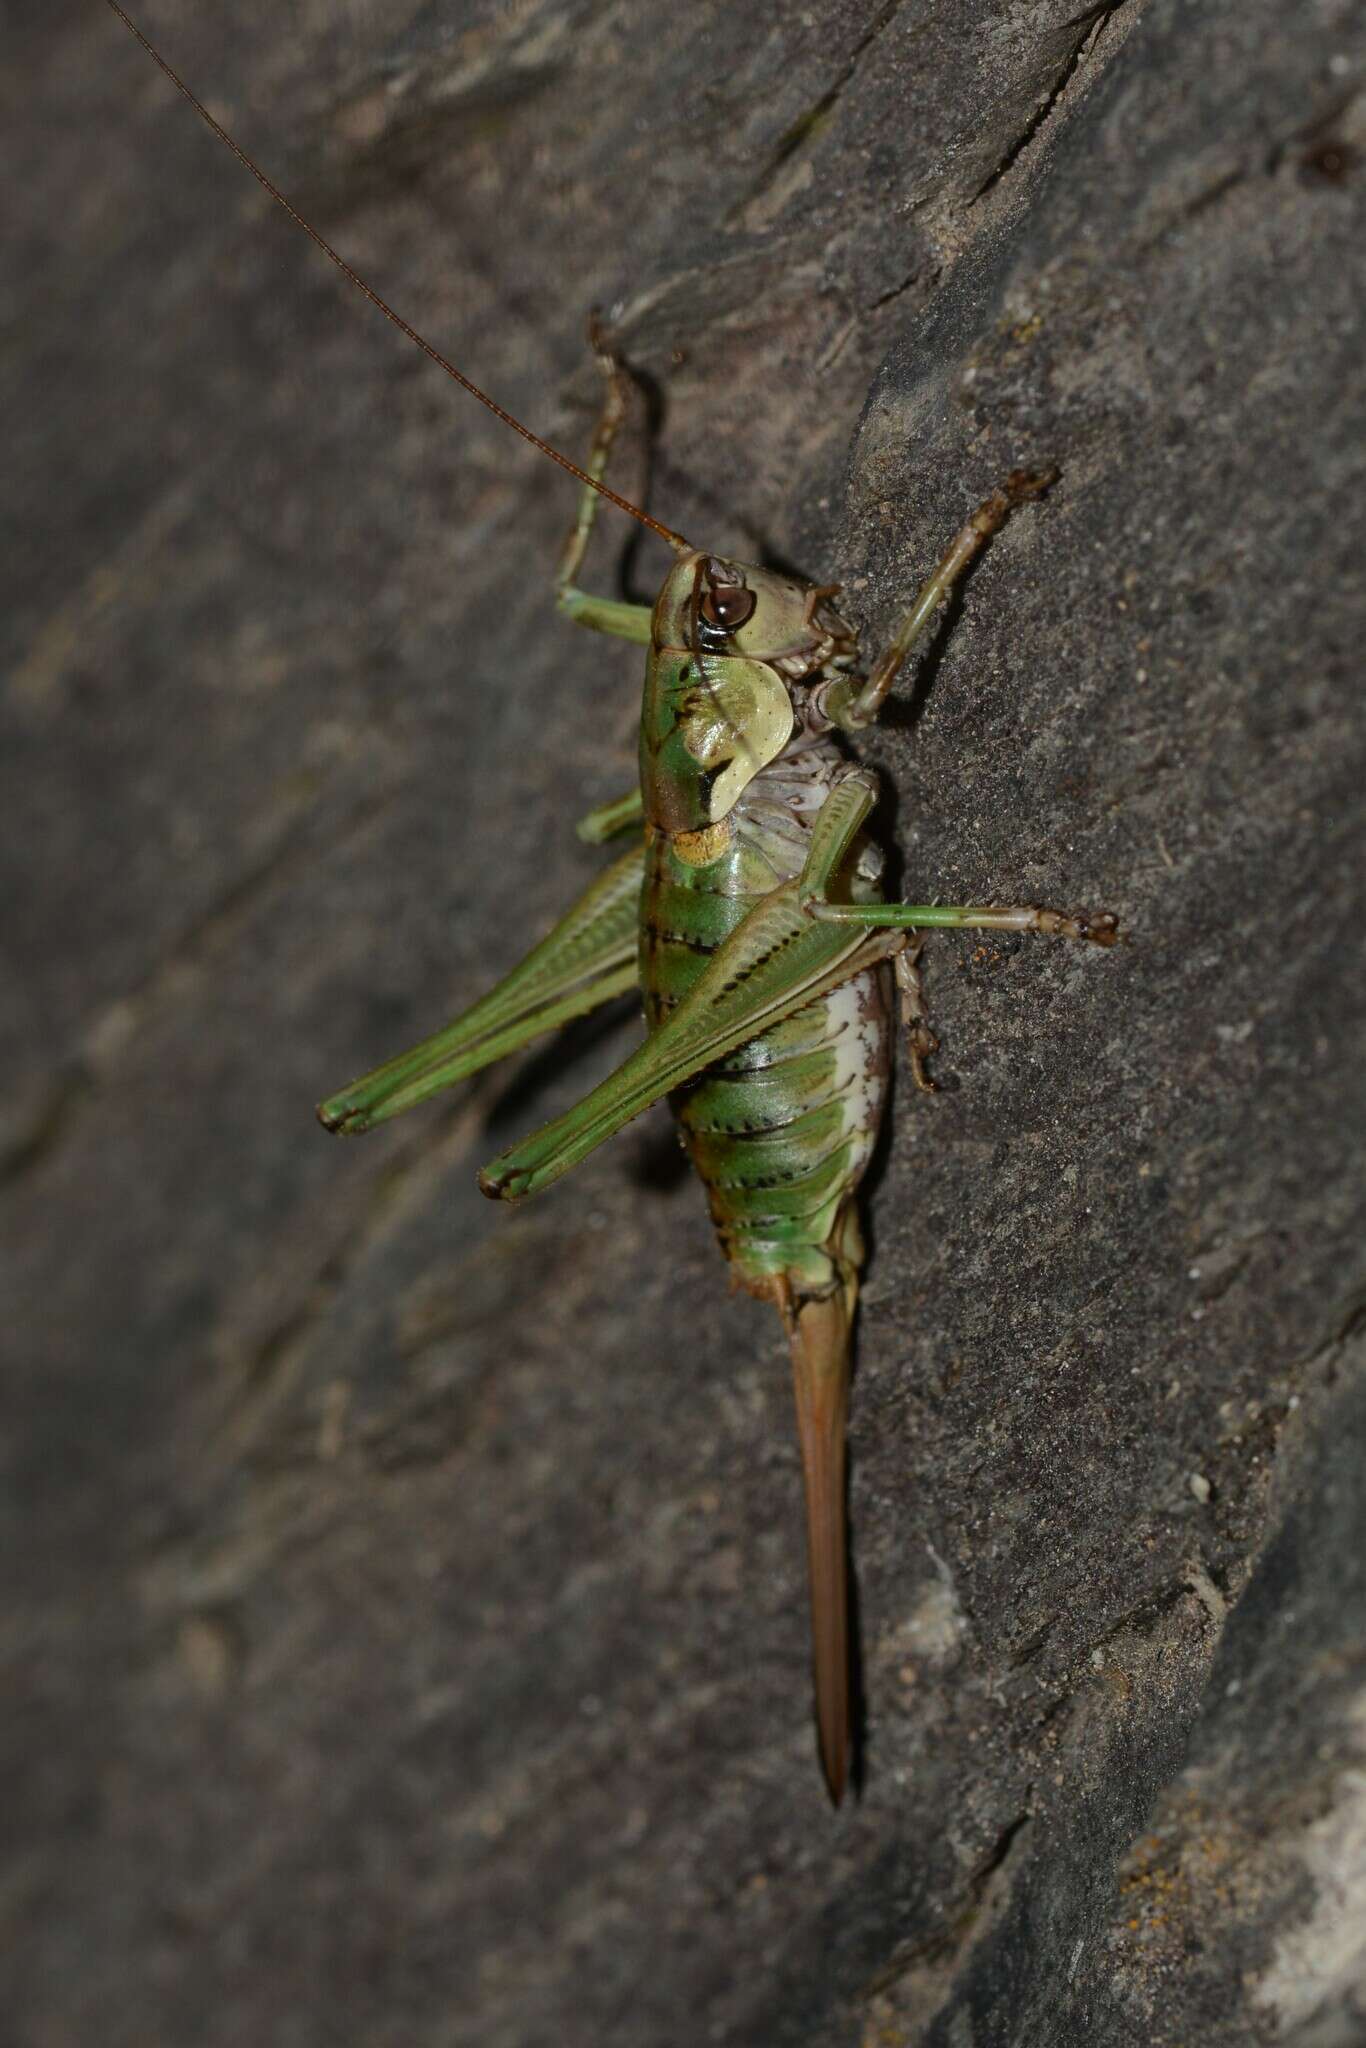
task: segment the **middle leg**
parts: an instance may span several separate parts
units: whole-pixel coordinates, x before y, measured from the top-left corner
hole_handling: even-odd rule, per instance
[[[1041,932],[1071,939],[1080,939],[1108,947],[1118,942],[1118,920],[1112,912],[1070,914],[1039,906],[967,906],[891,904],[845,904],[816,899],[803,904],[809,915],[821,921],[879,929],[967,928]]]

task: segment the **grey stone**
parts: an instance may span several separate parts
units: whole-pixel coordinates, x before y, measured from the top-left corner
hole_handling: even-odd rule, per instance
[[[638,1027],[615,1016],[358,1145],[327,1141],[310,1104],[480,991],[594,869],[571,822],[632,778],[635,655],[557,623],[548,581],[573,494],[354,299],[202,130],[104,10],[17,9],[7,29],[5,690],[0,700],[5,1422],[0,2012],[18,2044],[785,2044],[1344,2043],[1363,2039],[1361,1127],[1362,22],[1347,0],[1005,5],[633,6],[303,2],[149,16],[163,50],[381,292],[506,405],[579,452],[597,399],[582,326],[598,303],[659,401],[622,456],[622,483],[684,533],[835,580],[873,647],[970,506],[1019,462],[1057,462],[1062,479],[988,550],[888,726],[871,739],[906,893],[1113,908],[1130,941],[1111,955],[1036,941],[935,940],[924,956],[943,1092],[926,1102],[902,1082],[876,1183],[851,1437],[865,1729],[860,1798],[831,1816],[810,1730],[798,1474],[778,1322],[734,1297],[662,1116],[645,1119],[539,1204],[505,1215],[478,1197],[475,1167],[606,1072]],[[645,590],[660,561],[603,516],[595,580]]]

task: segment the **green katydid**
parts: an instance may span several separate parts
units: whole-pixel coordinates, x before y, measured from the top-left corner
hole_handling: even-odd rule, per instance
[[[698,549],[607,486],[604,476],[627,396],[623,369],[600,344],[609,395],[586,468],[580,468],[507,413],[397,315],[342,259],[216,122],[116,3],[107,3],[229,149],[368,299],[464,388],[581,482],[578,510],[555,578],[558,608],[575,623],[647,648],[637,788],[582,820],[579,833],[594,842],[625,835],[631,845],[492,992],[439,1032],[325,1100],[317,1113],[331,1131],[358,1134],[437,1094],[554,1027],[638,987],[648,1029],[642,1045],[578,1105],[486,1167],[479,1180],[490,1197],[516,1202],[548,1186],[654,1101],[669,1098],[683,1142],[706,1187],[721,1246],[741,1287],[778,1308],[790,1343],[805,1491],[819,1757],[834,1801],[843,1795],[849,1755],[849,1647],[844,1450],[851,1335],[863,1251],[855,1197],[883,1115],[891,1055],[891,983],[896,983],[916,1084],[930,1088],[923,1061],[936,1044],[923,1015],[916,964],[920,932],[937,927],[1034,930],[1111,945],[1117,921],[1038,908],[885,903],[879,889],[882,857],[864,829],[878,793],[874,775],[849,759],[840,742],[874,723],[900,671],[968,564],[1015,507],[1044,493],[1056,474],[1014,472],[964,523],[870,674],[859,670],[857,635],[832,606],[837,586],[816,586]],[[676,556],[653,607],[591,596],[577,582],[602,497],[662,536]]]

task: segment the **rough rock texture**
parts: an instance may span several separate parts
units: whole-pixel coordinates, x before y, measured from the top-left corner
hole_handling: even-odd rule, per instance
[[[1366,2038],[1366,1352],[1362,1351],[1360,658],[1362,19],[1350,0],[1131,0],[1075,21],[1076,0],[670,6],[662,0],[387,0],[146,10],[148,29],[376,284],[510,406],[578,449],[596,399],[582,322],[599,302],[657,394],[651,503],[689,535],[840,578],[872,646],[971,503],[1018,461],[1057,461],[1063,481],[991,547],[890,727],[872,740],[908,888],[1115,908],[1132,938],[1121,953],[944,939],[926,950],[943,1094],[900,1097],[869,1207],[875,1252],[861,1321],[852,1485],[865,1713],[862,1796],[832,1817],[813,1762],[795,1451],[777,1320],[732,1297],[662,1117],[647,1118],[537,1206],[497,1213],[473,1187],[479,1160],[580,1094],[632,1041],[629,1018],[590,1028],[363,1145],[328,1142],[310,1102],[478,992],[594,868],[571,819],[630,781],[636,656],[556,623],[546,577],[573,493],[398,341],[282,224],[95,4],[10,10],[5,77],[6,675],[0,748],[5,1414],[0,2034],[17,2048],[389,2044],[1230,2044],[1341,2048]],[[647,588],[659,560],[607,518],[594,575]]]

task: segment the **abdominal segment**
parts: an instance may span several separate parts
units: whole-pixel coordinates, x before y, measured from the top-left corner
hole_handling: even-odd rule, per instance
[[[877,1140],[890,1066],[891,993],[887,968],[876,965],[802,1007],[694,1078],[670,1098],[685,1146],[705,1185],[718,1235],[740,1285],[781,1301],[824,1295],[853,1275],[858,1238],[849,1203]],[[824,746],[778,760],[758,776],[734,808],[730,838],[714,859],[697,866],[679,856],[664,833],[651,839],[642,897],[640,967],[648,1023],[653,1027],[686,995],[718,947],[769,891],[800,873],[815,813],[845,762]],[[866,855],[852,894],[875,895]]]
[[[711,1210],[722,1244],[742,1284],[766,1295],[784,1278],[796,1297],[827,1294],[841,1279],[848,1235],[839,1228],[841,1214],[868,1163],[880,1125],[888,1074],[889,1007],[885,967],[875,967],[812,1002],[678,1092],[673,1104],[692,1160],[708,1189]]]

